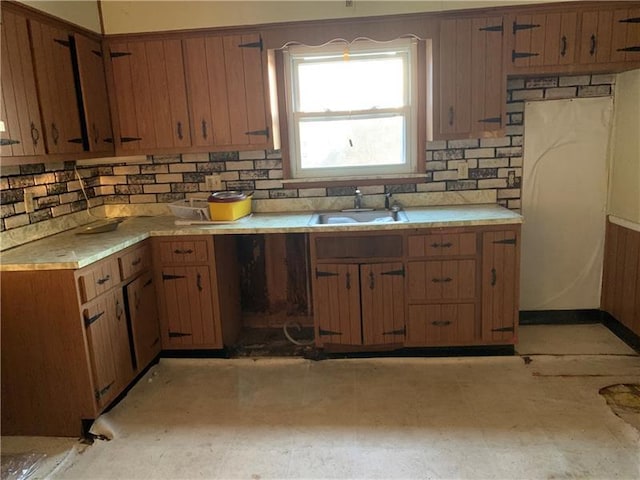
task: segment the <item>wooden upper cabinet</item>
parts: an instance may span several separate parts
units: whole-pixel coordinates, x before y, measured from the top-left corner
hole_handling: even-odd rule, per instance
[[[47,153],[55,154],[62,153],[75,153],[83,151],[83,139],[80,115],[74,77],[70,35],[68,31],[30,19],[30,26],[35,68],[47,149]]]
[[[100,42],[80,34],[75,34],[73,38],[78,62],[78,72],[84,112],[86,123],[86,131],[88,150],[92,152],[113,152],[113,137],[107,92],[106,79],[104,70],[103,55]]]
[[[1,26],[1,85],[2,101],[1,118],[4,123],[4,131],[0,133],[0,153],[1,157],[36,155],[40,155],[45,153],[44,141],[36,87],[26,18],[3,9]]]
[[[184,42],[186,76],[193,144],[198,147],[205,147],[209,146],[267,148],[270,144],[270,134],[267,124],[267,111],[263,63],[264,59],[261,37],[257,34],[247,35],[205,36],[186,38]]]
[[[434,134],[436,138],[446,139],[464,136],[480,136],[500,130],[504,127],[504,113],[506,100],[505,83],[502,66],[503,38],[503,24],[502,17],[471,18],[447,19],[440,22],[439,51],[436,96],[436,109]]]
[[[507,61],[510,71],[516,71],[520,68],[560,66],[561,65],[571,65],[575,62],[577,45],[577,25],[578,15],[577,11],[507,16],[505,28],[509,38],[507,50]]]
[[[640,6],[637,2],[633,2],[634,8],[603,9],[594,11],[586,11],[582,13],[582,22],[580,36],[580,47],[579,64],[593,64],[627,62],[640,62]]]
[[[191,145],[189,126],[181,40],[155,40],[118,43],[114,42],[109,45],[110,64],[113,78],[113,105],[117,111],[115,144],[117,152],[150,152],[167,150],[178,151]]]

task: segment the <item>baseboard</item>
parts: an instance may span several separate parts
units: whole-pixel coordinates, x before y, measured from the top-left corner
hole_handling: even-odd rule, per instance
[[[602,316],[604,312],[598,309],[581,309],[577,310],[551,310],[529,311],[519,311],[519,325],[549,325],[560,324],[564,325],[577,324],[593,324],[602,323]]]
[[[638,353],[640,353],[640,336],[620,322],[617,319],[607,312],[601,310],[602,318],[602,324]]]

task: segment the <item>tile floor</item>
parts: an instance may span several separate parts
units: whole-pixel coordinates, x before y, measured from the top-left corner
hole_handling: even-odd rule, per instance
[[[316,362],[299,358],[245,359],[163,359],[131,391],[123,401],[97,421],[93,430],[112,438],[87,447],[67,439],[40,439],[2,438],[3,451],[49,450],[47,459],[32,478],[79,479],[241,478],[255,480],[273,478],[400,478],[413,479],[452,478],[556,479],[561,478],[640,479],[640,431],[615,415],[598,390],[617,383],[640,383],[640,357],[601,325],[523,326],[517,356],[503,357],[346,359]]]

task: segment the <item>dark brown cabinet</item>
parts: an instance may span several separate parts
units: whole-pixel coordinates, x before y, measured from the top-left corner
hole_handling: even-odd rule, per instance
[[[109,62],[113,79],[113,98],[112,105],[117,114],[114,119],[116,136],[115,141],[116,151],[120,153],[141,153],[161,151],[185,151],[191,144],[181,40],[165,40],[114,42],[109,44]]]
[[[445,19],[440,22],[438,65],[436,79],[436,107],[434,137],[442,139],[492,135],[504,128],[505,90],[506,86],[503,71],[503,17],[469,18]]]
[[[167,349],[218,349],[234,341],[240,326],[239,285],[234,238],[222,236],[215,239],[215,244],[220,252],[216,253],[213,237],[196,237],[176,239],[172,237],[156,237],[153,244],[154,252],[155,278],[157,287],[157,301],[160,319],[162,348]]]
[[[0,132],[0,153],[3,157],[37,155],[45,154],[44,136],[39,109],[32,56],[30,46],[27,19],[3,8],[1,28],[1,66],[2,72],[1,79],[2,101],[1,119],[4,124],[4,131]]]
[[[186,78],[190,112],[191,128],[194,146],[203,147],[266,148],[270,147],[270,133],[267,122],[268,117],[264,61],[265,61],[261,38],[257,33],[247,35],[201,36],[184,39]]]

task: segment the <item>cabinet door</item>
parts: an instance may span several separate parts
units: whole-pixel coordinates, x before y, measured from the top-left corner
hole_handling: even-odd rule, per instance
[[[580,55],[579,59],[581,64],[596,64],[613,62],[640,61],[640,8],[631,8],[627,9],[603,9],[596,11],[587,11],[582,14],[582,23],[580,35]]]
[[[79,78],[87,132],[88,149],[92,152],[113,152],[114,148],[110,114],[102,50],[100,42],[76,33],[74,37],[78,66]]]
[[[515,328],[518,322],[519,280],[519,268],[518,233],[514,231],[497,231],[483,233],[482,312],[483,339],[494,342],[501,341],[515,342]]]
[[[339,344],[358,345],[362,344],[360,297],[360,282],[358,265],[332,264],[321,264],[316,267],[314,282],[314,314],[316,329],[316,337],[318,345],[326,343]]]
[[[99,409],[104,407],[110,403],[133,377],[133,368],[129,344],[129,336],[122,293],[119,288],[102,296],[83,310],[83,314],[86,330],[95,392],[95,398]]]
[[[204,36],[186,39],[184,41],[186,74],[193,142],[195,146],[249,146],[257,148],[266,148],[269,144],[269,133],[266,122],[267,116],[263,64],[262,42],[259,35],[236,35],[234,36]]]
[[[131,325],[137,370],[141,371],[157,356],[161,349],[159,324],[155,290],[151,273],[145,273],[128,285],[126,289]]]
[[[214,300],[211,285],[209,266],[163,266],[160,270],[160,276],[158,285],[162,344],[163,348],[221,348],[222,344],[219,321],[214,316],[213,304]]]
[[[124,151],[136,151],[140,152],[191,146],[189,129],[181,40],[158,40],[122,43],[112,43],[109,48],[113,75],[115,101],[119,128],[119,135],[116,141],[117,149]]]
[[[519,68],[559,66],[572,64],[575,58],[577,35],[577,12],[570,12],[546,13],[531,15],[518,15],[508,18],[506,27],[511,38],[511,47],[509,53],[509,64],[515,72]]]
[[[439,90],[439,104],[436,133],[442,138],[451,138],[498,130],[503,127],[503,111],[506,104],[504,79],[502,73],[502,45],[503,35],[502,16],[470,19],[443,20],[440,25]]]
[[[6,131],[0,133],[0,156],[14,156],[37,155],[45,154],[45,149],[34,74],[33,62],[26,19],[3,9],[0,28],[2,36],[1,41],[1,69],[2,119]]]
[[[360,288],[361,295],[360,299],[362,311],[362,325],[363,345],[369,345],[399,343],[403,343],[405,336],[405,312],[404,279],[405,271],[402,263],[385,263],[381,264],[361,265],[360,270],[361,283]]]
[[[38,89],[47,148],[47,152],[54,154],[83,152],[83,140],[72,62],[71,42],[68,32],[34,20],[30,20],[31,36]]]
[[[479,324],[476,320],[475,307],[473,303],[457,304],[410,305],[407,324],[407,345],[415,346],[436,345],[461,345],[471,343],[479,339]]]

